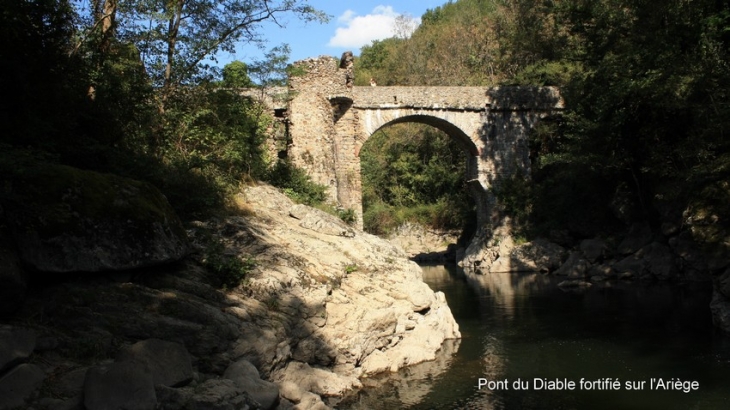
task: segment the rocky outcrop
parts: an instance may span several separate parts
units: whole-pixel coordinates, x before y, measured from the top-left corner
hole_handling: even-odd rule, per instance
[[[246,196],[256,209],[265,210],[257,213],[264,220],[281,222],[268,224],[266,230],[252,226],[250,221],[231,219],[225,222],[229,227],[220,232],[248,230],[250,237],[239,235],[231,239],[230,245],[242,253],[256,254],[258,263],[268,266],[265,276],[250,279],[248,291],[264,300],[276,299],[276,315],[287,325],[283,330],[294,341],[285,346],[280,345],[282,338],[272,338],[264,344],[261,339],[269,335],[251,335],[259,341],[240,348],[252,363],[281,362],[287,356],[302,364],[299,368],[335,367],[343,382],[329,384],[343,387],[319,393],[326,395],[342,394],[341,390],[356,387],[358,377],[384,371],[395,371],[401,367],[432,359],[444,340],[459,337],[458,326],[454,320],[442,294],[435,294],[422,282],[420,268],[406,259],[403,251],[384,240],[359,231],[351,237],[310,229],[288,215],[299,214],[300,205],[274,212],[268,202],[280,200],[280,194],[270,187],[261,186],[248,189]],[[291,373],[277,366],[263,371],[271,370],[275,379],[287,380]],[[390,363],[388,367],[368,365],[383,356]],[[337,219],[324,213],[317,217],[330,222],[314,225],[325,226]],[[260,349],[250,349],[258,344]]]
[[[36,347],[37,339],[36,333],[28,329],[5,326],[0,326],[0,410],[22,408],[40,387],[45,377],[44,373],[36,365],[26,363]]]
[[[416,223],[406,222],[394,230],[388,237],[389,241],[401,247],[411,259],[420,262],[434,262],[436,263],[455,262],[456,256],[458,249],[457,244],[460,232],[452,231],[441,231],[430,229]]]
[[[711,306],[714,324],[722,330],[730,334],[730,255],[724,251],[730,243],[727,235],[720,227],[703,225],[695,226],[690,219],[688,227],[681,229],[675,224],[663,224],[660,233],[654,233],[647,224],[634,224],[614,247],[608,241],[598,238],[587,239],[577,242],[568,235],[550,235],[569,247],[569,250],[543,238],[517,245],[510,235],[509,219],[505,217],[503,225],[493,231],[481,230],[467,249],[459,264],[468,272],[480,274],[527,271],[548,273],[567,278],[558,285],[564,290],[581,291],[591,286],[591,282],[611,280],[642,280],[713,281],[714,291]],[[703,228],[712,234],[712,241],[703,240],[703,235],[694,232]]]
[[[181,259],[187,251],[186,235],[178,218],[162,194],[150,184],[119,177],[57,165],[38,165],[3,177],[5,184],[2,205],[5,219],[15,245],[24,264],[38,271],[53,272],[122,270],[161,264]]]
[[[335,217],[301,208],[270,186],[249,187],[238,199],[246,198],[249,214],[190,224],[192,255],[184,263],[143,269],[127,275],[95,274],[91,280],[49,285],[30,293],[26,304],[10,319],[25,326],[9,328],[6,339],[0,331],[0,344],[32,337],[16,355],[1,356],[0,389],[8,376],[27,387],[14,402],[40,409],[163,408],[168,410],[260,408],[273,409],[326,409],[329,396],[340,396],[361,386],[362,377],[433,359],[445,340],[461,336],[443,295],[430,290],[421,279],[421,271],[400,249],[377,237],[353,230],[346,236],[328,228],[343,228]],[[223,247],[217,250],[226,257],[255,260],[238,285],[232,284],[225,291],[216,287],[218,270],[205,268],[211,242]],[[9,373],[30,362],[38,368]],[[302,226],[306,218],[314,223]]]
[[[188,385],[193,379],[193,374],[190,355],[182,344],[155,339],[148,339],[123,348],[116,357],[116,361],[123,362],[136,363],[143,368],[145,372],[151,374],[154,385],[160,385],[172,387],[178,387]]]
[[[155,410],[157,400],[152,375],[144,369],[142,365],[129,362],[122,362],[97,366],[88,370],[84,387],[84,405],[87,410],[126,409],[133,410]]]
[[[544,239],[538,239],[532,242],[516,243],[510,234],[508,227],[504,226],[497,230],[492,236],[488,236],[487,232],[478,233],[476,238],[471,242],[459,264],[466,270],[477,273],[534,272],[551,272],[559,268],[566,259],[567,251],[561,246]]]
[[[44,373],[37,365],[24,363],[13,368],[5,374],[0,377],[0,410],[7,410],[24,408],[28,401],[40,388],[45,377]]]

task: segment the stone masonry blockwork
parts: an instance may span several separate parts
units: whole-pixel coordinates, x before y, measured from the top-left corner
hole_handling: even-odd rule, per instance
[[[496,216],[496,203],[491,188],[518,172],[527,176],[530,171],[529,152],[527,140],[528,134],[538,121],[564,109],[558,88],[550,87],[353,87],[351,83],[353,76],[351,60],[323,56],[300,61],[294,64],[297,75],[290,77],[288,111],[290,144],[287,148],[287,155],[295,166],[304,169],[313,180],[328,187],[328,196],[335,205],[356,210],[358,227],[362,227],[362,202],[359,152],[361,147],[374,132],[389,125],[406,122],[424,123],[436,127],[461,143],[467,153],[467,165],[466,178],[477,203],[478,223],[480,227],[489,225]]]

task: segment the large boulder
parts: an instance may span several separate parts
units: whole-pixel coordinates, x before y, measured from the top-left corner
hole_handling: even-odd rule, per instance
[[[84,405],[87,410],[113,410],[117,409],[134,410],[154,410],[157,405],[157,400],[152,375],[135,363],[122,362],[94,367],[87,371],[84,387]]]
[[[21,364],[0,377],[0,410],[12,410],[24,408],[28,401],[41,386],[45,377],[45,373],[37,366],[33,364]]]
[[[244,391],[265,410],[272,409],[276,406],[279,401],[279,389],[277,385],[261,379],[258,371],[254,365],[243,358],[228,367],[224,373],[224,377],[231,380]]]
[[[562,266],[554,272],[555,275],[562,276],[566,276],[570,278],[583,278],[590,267],[590,264],[583,257],[582,252],[574,251],[570,253],[568,258]]]
[[[184,346],[178,343],[155,339],[147,339],[121,349],[117,356],[117,361],[137,363],[151,374],[155,385],[162,385],[172,387],[185,386],[193,380],[193,373],[190,355]]]
[[[480,270],[493,273],[506,272],[548,272],[553,271],[561,266],[567,252],[563,247],[543,239],[538,239],[533,241],[518,245],[512,245],[510,240],[503,241],[499,246],[496,259],[490,263],[480,265]]]
[[[600,239],[586,239],[580,242],[579,247],[585,258],[588,262],[593,263],[601,261],[606,258],[609,252],[608,246],[606,242]]]
[[[187,248],[186,234],[179,219],[163,195],[150,184],[113,175],[81,170],[61,165],[37,165],[5,176],[5,195],[1,197],[6,220],[22,261],[40,271],[54,272],[119,270],[143,267],[179,260],[185,255]]]
[[[619,244],[617,249],[620,254],[627,255],[637,252],[642,248],[652,242],[653,234],[648,224],[636,224],[632,225],[627,235],[621,243]]]
[[[37,337],[33,331],[26,329],[7,326],[0,326],[0,375],[20,363],[27,361],[34,350],[36,346]]]

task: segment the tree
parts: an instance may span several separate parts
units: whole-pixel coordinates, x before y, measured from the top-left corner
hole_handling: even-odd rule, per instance
[[[249,70],[247,65],[243,62],[237,60],[225,65],[222,71],[223,81],[223,87],[238,88],[248,88],[254,85],[248,74]]]
[[[120,11],[125,19],[124,27],[125,37],[133,39],[141,51],[148,72],[154,83],[162,92],[160,104],[163,110],[166,97],[180,84],[187,84],[209,76],[212,68],[205,62],[220,51],[233,52],[236,43],[244,42],[262,44],[261,23],[271,21],[283,27],[280,17],[288,12],[305,21],[326,22],[330,17],[306,4],[306,0],[229,0],[225,1],[205,0],[121,0]]]
[[[401,39],[406,39],[410,37],[417,28],[419,23],[414,17],[408,14],[401,14],[396,17],[394,25],[394,37]]]
[[[264,59],[254,61],[249,68],[249,73],[256,79],[256,83],[262,88],[262,94],[265,88],[275,86],[282,86],[286,84],[288,61],[289,60],[290,48],[288,44],[282,44],[271,49],[264,55]]]

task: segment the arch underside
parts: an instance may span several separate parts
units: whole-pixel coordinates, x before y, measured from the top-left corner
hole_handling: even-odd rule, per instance
[[[392,125],[403,123],[418,123],[428,125],[438,129],[442,131],[459,142],[468,153],[472,156],[477,156],[479,152],[475,144],[470,137],[462,129],[451,122],[433,115],[417,114],[411,114],[398,117],[388,121],[381,125],[373,132],[369,136],[382,129]]]

